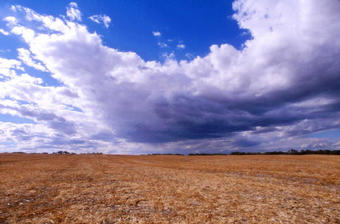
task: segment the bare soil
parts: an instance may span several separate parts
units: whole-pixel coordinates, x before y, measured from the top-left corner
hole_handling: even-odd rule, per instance
[[[126,156],[104,155],[56,155],[34,154],[0,154],[0,223],[147,223],[340,223],[340,156],[320,155],[289,155],[219,156]]]

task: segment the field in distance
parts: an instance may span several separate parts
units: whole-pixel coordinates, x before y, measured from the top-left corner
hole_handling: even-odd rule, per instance
[[[103,155],[55,155],[33,154],[0,154],[0,223],[199,223],[340,223],[340,156],[322,155],[289,155],[219,156],[125,156]]]

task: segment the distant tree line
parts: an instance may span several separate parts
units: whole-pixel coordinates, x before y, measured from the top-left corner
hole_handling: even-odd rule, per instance
[[[229,153],[191,153],[187,155],[190,156],[202,156],[221,155],[304,155],[313,154],[334,155],[340,155],[340,150],[330,150],[326,149],[314,150],[301,150],[291,149],[287,151],[278,151],[256,152],[244,152],[236,151]],[[153,153],[151,154],[146,154],[149,155],[170,155],[185,156],[185,154],[177,153]],[[73,153],[66,151],[57,151],[59,152],[54,152],[51,154],[64,155],[74,155],[77,153],[71,152]],[[92,153],[80,153],[78,154],[93,155],[101,155],[104,153],[94,152]],[[24,152],[12,152],[15,154],[27,154]],[[42,154],[48,154],[47,152],[43,152]],[[38,153],[29,153],[32,154],[40,154]]]
[[[229,155],[226,153],[191,153],[187,155],[192,156],[203,156],[218,155]]]
[[[73,152],[71,153],[67,151],[57,151],[59,152],[55,152],[51,154],[67,155],[73,155],[77,154]],[[86,154],[89,155],[87,154],[96,155],[101,155],[102,153],[97,152],[94,152],[90,153],[79,153],[82,154]]]
[[[176,153],[152,153],[150,154],[146,154],[149,155],[172,155],[183,156],[186,154]]]
[[[334,155],[340,155],[340,150],[330,150],[326,149],[314,150],[301,150],[291,149],[287,151],[278,151],[258,152],[241,152],[239,151],[231,152],[230,155],[300,155],[315,154]],[[200,156],[219,155],[229,155],[226,153],[190,153],[189,156]]]
[[[71,155],[76,153],[71,153],[67,151],[57,151],[59,152],[55,152],[52,154],[55,154],[64,155],[62,154],[66,155]]]
[[[340,155],[340,150],[326,150],[328,149],[322,150],[301,150],[291,149],[286,152],[281,151],[277,151],[259,152],[232,152],[231,155],[299,155],[316,154],[335,155]]]

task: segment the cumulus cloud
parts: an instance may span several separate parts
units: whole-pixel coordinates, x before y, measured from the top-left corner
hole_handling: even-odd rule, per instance
[[[100,24],[100,23],[104,24],[105,27],[108,28],[111,22],[111,18],[109,16],[105,15],[93,15],[89,17],[89,19],[96,23]]]
[[[66,145],[81,150],[88,149],[105,150],[109,152],[141,153],[158,149],[170,152],[218,151],[243,149],[250,150],[260,150],[295,147],[313,147],[318,146],[339,147],[339,141],[305,137],[308,133],[340,127],[340,38],[340,2],[331,0],[319,1],[261,1],[254,4],[249,0],[236,0],[233,5],[235,12],[234,16],[240,27],[249,31],[253,38],[244,43],[244,49],[238,50],[228,44],[212,45],[208,55],[190,60],[178,61],[170,57],[163,63],[156,61],[146,61],[134,52],[122,52],[104,45],[99,34],[89,32],[86,26],[78,23],[81,14],[74,2],[69,5],[67,13],[69,20],[39,14],[28,9],[23,12],[31,12],[30,21],[41,23],[45,29],[58,32],[44,32],[37,27],[20,25],[7,18],[12,33],[21,36],[28,46],[28,50],[21,50],[42,64],[62,85],[57,87],[43,86],[40,80],[18,70],[20,62],[3,59],[8,66],[1,74],[9,78],[1,82],[1,99],[10,97],[17,105],[3,105],[3,109],[14,111],[16,115],[33,119],[36,123],[23,131],[6,133],[7,138],[20,144],[19,138],[32,136],[31,145],[26,148]],[[45,127],[44,132],[37,132],[37,125]],[[160,36],[160,32],[153,32],[153,36]],[[38,139],[45,143],[39,146]],[[16,125],[20,131],[23,125]]]

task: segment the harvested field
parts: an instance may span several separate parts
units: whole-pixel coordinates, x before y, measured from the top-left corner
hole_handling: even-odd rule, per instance
[[[286,155],[272,156],[267,155],[253,156],[124,156],[102,155],[63,155],[25,154],[0,154],[0,223],[340,223],[340,156],[315,155],[297,156]]]

